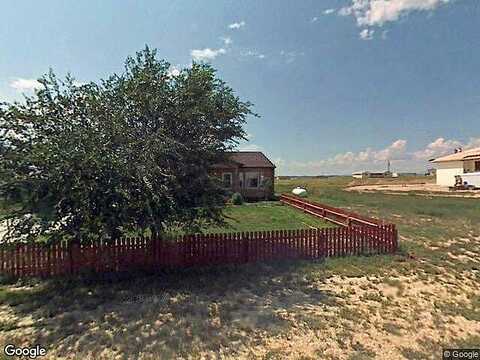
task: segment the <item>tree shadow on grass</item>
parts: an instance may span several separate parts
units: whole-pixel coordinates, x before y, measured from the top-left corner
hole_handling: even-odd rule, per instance
[[[73,356],[86,359],[114,358],[117,353],[119,359],[198,357],[205,353],[234,355],[262,342],[262,333],[271,336],[286,334],[292,326],[292,316],[301,315],[306,308],[313,305],[337,306],[336,297],[312,286],[309,276],[312,263],[298,262],[289,262],[195,269],[149,274],[113,274],[95,278],[89,277],[43,281],[30,288],[11,287],[4,291],[2,300],[12,308],[17,320],[31,317],[32,323],[30,327],[13,329],[5,332],[3,338],[16,343],[41,344],[49,348],[52,358]]]

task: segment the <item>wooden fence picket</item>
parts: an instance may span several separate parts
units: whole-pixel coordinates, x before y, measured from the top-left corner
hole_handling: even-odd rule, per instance
[[[351,213],[323,205],[286,197],[282,199],[295,207],[301,206],[304,211],[329,220],[344,223],[342,216],[348,216],[351,226],[345,227],[313,229],[260,231],[231,233],[182,235],[172,239],[162,238],[157,234],[153,234],[149,237],[123,237],[110,242],[98,241],[76,244],[57,241],[49,244],[30,243],[20,244],[0,244],[0,274],[9,274],[20,277],[29,276],[50,276],[76,274],[88,268],[97,272],[116,271],[127,271],[134,268],[147,269],[160,269],[166,267],[186,267],[206,265],[234,264],[287,259],[313,259],[373,254],[384,254],[393,253],[398,250],[398,230],[394,224],[386,224]],[[336,216],[333,220],[328,216]]]

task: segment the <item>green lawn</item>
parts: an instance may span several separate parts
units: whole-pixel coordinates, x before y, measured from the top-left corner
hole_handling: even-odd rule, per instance
[[[289,206],[281,204],[280,202],[261,202],[257,203],[247,203],[243,205],[228,205],[225,211],[226,221],[226,225],[221,227],[211,227],[205,230],[205,232],[213,233],[218,232],[231,232],[254,231],[302,229],[312,227],[319,228],[336,226],[331,223],[304,213]]]
[[[419,236],[428,240],[438,241],[440,233],[444,237],[463,236],[469,236],[472,232],[478,234],[480,230],[477,226],[480,222],[480,199],[470,198],[459,198],[432,196],[416,196],[414,192],[407,195],[390,195],[379,192],[367,193],[348,192],[341,189],[359,182],[353,180],[349,177],[337,177],[325,179],[301,179],[278,181],[275,188],[278,193],[288,192],[300,184],[308,189],[308,199],[321,202],[338,207],[346,208],[365,215],[386,219],[397,224],[402,235],[418,239]],[[389,183],[402,181],[402,179],[388,179]],[[377,183],[379,179],[372,179],[373,183]],[[407,248],[412,244],[403,243]],[[408,178],[407,182],[415,180]]]

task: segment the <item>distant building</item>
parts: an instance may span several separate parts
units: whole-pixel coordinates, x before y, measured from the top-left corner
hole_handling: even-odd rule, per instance
[[[467,178],[475,174],[472,173],[480,173],[480,147],[479,147],[468,150],[456,149],[453,154],[430,160],[436,165],[436,181],[437,185],[450,186],[455,186],[455,176],[469,174],[465,177]]]
[[[381,172],[373,172],[366,171],[362,172],[356,172],[352,174],[352,177],[357,179],[376,178],[387,178],[392,177],[393,174],[389,171]]]
[[[401,172],[403,173],[399,173],[399,176],[405,177],[408,176],[418,176],[418,174],[414,172]]]
[[[384,178],[391,177],[392,175],[392,173],[388,171],[386,172],[370,172],[369,174],[369,178]]]

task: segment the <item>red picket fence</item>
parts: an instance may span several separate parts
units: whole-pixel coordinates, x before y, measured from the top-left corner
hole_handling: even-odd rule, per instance
[[[97,242],[90,244],[72,244],[60,243],[45,245],[37,243],[4,245],[0,246],[0,273],[16,276],[46,276],[76,274],[86,271],[102,272],[125,271],[135,269],[154,270],[164,268],[179,268],[197,266],[204,266],[290,259],[319,259],[327,257],[394,253],[399,245],[395,225],[379,225],[375,227],[351,227],[318,229],[215,234],[183,236],[174,239],[146,238],[123,238],[111,243]]]
[[[280,201],[291,206],[317,217],[319,217],[334,223],[338,225],[345,226],[370,227],[374,227],[374,228],[386,225],[382,220],[366,217],[356,213],[350,212],[346,210],[315,202],[289,195],[283,194],[280,197]]]

